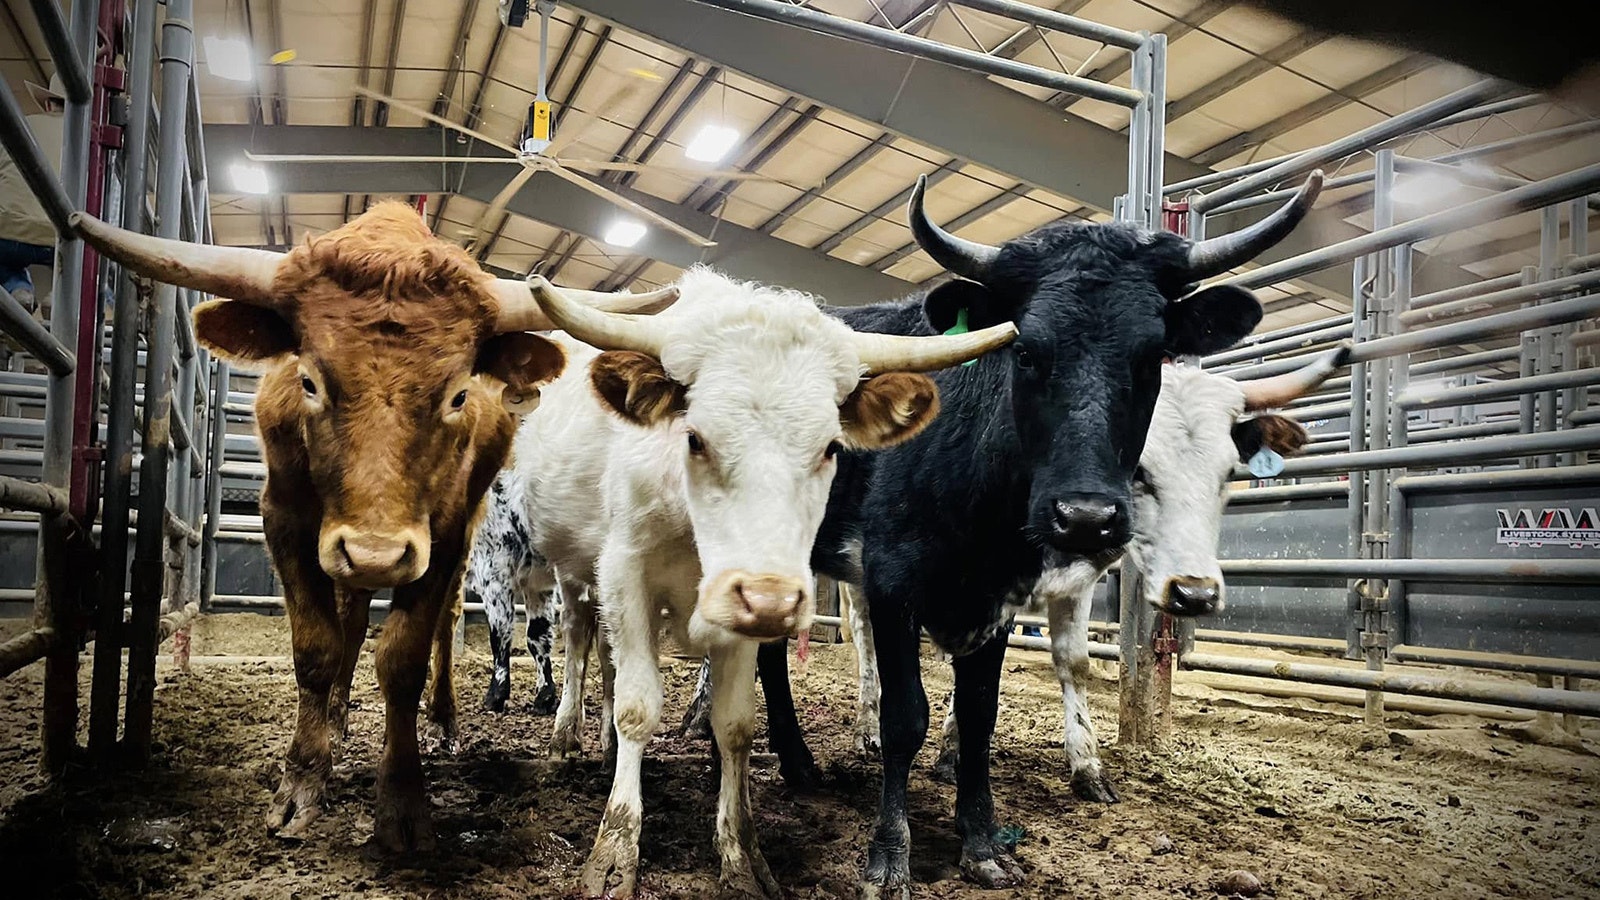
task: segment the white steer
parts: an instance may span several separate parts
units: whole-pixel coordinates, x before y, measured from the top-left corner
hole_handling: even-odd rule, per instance
[[[969,334],[915,337],[857,334],[802,294],[733,281],[706,269],[693,269],[678,284],[682,298],[665,318],[595,315],[537,279],[532,285],[541,305],[563,330],[605,353],[568,341],[569,375],[543,390],[541,406],[526,418],[517,436],[515,474],[524,484],[532,541],[558,571],[565,591],[592,580],[615,669],[616,774],[595,844],[581,874],[580,887],[587,896],[631,897],[635,889],[642,808],[639,774],[645,745],[660,723],[663,700],[657,641],[665,629],[682,648],[709,655],[713,669],[712,722],[722,765],[716,841],[725,888],[768,899],[782,895],[757,846],[749,805],[748,768],[755,714],[754,679],[757,644],[807,630],[815,607],[810,557],[841,451],[887,447],[914,436],[938,413],[934,382],[919,373],[964,362],[1011,341],[1016,331],[1009,323]]]

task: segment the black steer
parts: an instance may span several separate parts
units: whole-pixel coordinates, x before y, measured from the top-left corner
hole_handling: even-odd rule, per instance
[[[1217,352],[1249,334],[1263,314],[1251,293],[1228,285],[1195,290],[1197,282],[1242,264],[1287,235],[1308,211],[1322,184],[1317,172],[1288,204],[1245,231],[1198,243],[1121,224],[1063,224],[1044,227],[996,248],[957,239],[929,221],[922,209],[924,182],[920,181],[910,200],[910,222],[919,245],[960,279],[938,286],[925,297],[834,311],[858,331],[919,335],[1013,321],[1021,333],[1011,348],[933,375],[941,394],[942,414],[918,437],[886,453],[843,455],[813,556],[816,571],[863,586],[879,660],[883,778],[879,813],[864,875],[865,896],[908,887],[906,792],[911,761],[927,736],[928,708],[919,670],[919,629],[954,657],[956,715],[961,723],[957,805],[962,871],[972,880],[995,888],[1020,881],[1020,869],[996,835],[989,781],[989,752],[1007,631],[1044,567],[1083,558],[1109,564],[1129,538],[1131,490],[1167,357]],[[776,749],[794,771],[810,763],[789,703],[784,646],[764,647],[761,666]],[[1074,785],[1087,797],[1109,796],[1105,785]]]

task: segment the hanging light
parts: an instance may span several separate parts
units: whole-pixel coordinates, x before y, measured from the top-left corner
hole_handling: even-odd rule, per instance
[[[206,54],[207,67],[211,74],[217,77],[234,81],[249,82],[254,80],[254,76],[250,48],[247,42],[241,38],[226,38],[213,35],[204,37],[203,44]]]

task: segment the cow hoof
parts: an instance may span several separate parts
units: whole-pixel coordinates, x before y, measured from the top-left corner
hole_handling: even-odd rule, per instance
[[[856,751],[870,758],[877,758],[881,753],[881,743],[879,735],[876,729],[858,731],[855,737],[855,747]]]
[[[424,726],[421,744],[422,753],[429,756],[445,756],[454,757],[459,751],[459,741],[454,723],[429,722]]]
[[[622,842],[601,839],[593,849],[580,874],[579,885],[584,897],[611,900],[623,900],[634,896],[637,872],[637,846],[630,848]]]
[[[552,736],[548,751],[548,757],[553,760],[573,759],[581,757],[583,752],[581,737],[575,729],[571,729],[558,727]]]
[[[780,758],[780,775],[787,787],[797,793],[815,793],[822,787],[824,779],[822,772],[808,754],[806,759],[795,763],[787,763]]]
[[[875,843],[869,849],[869,855],[860,892],[863,900],[910,900],[909,851],[903,847],[896,849],[883,849]]]
[[[1111,804],[1119,802],[1119,798],[1109,779],[1096,769],[1083,769],[1073,774],[1071,781],[1072,792],[1080,799],[1090,802]]]
[[[496,684],[492,683],[482,702],[482,708],[487,711],[498,713],[504,712],[506,704],[509,698],[509,686],[500,689]]]
[[[286,772],[272,800],[266,818],[267,830],[281,838],[294,840],[303,839],[309,826],[321,816],[321,803],[325,782],[324,778],[305,773],[294,773]]]
[[[957,773],[959,761],[959,751],[954,747],[949,747],[941,751],[933,764],[930,775],[933,780],[948,784],[955,784],[957,780]]]
[[[686,712],[681,727],[681,734],[685,737],[696,739],[710,739],[713,735],[710,717],[710,707],[709,702],[702,703],[697,699]]]
[[[552,716],[556,713],[560,699],[552,687],[547,686],[540,689],[530,706],[530,711],[533,716],[546,717]]]
[[[1021,884],[1024,879],[1024,873],[1019,863],[1009,854],[996,850],[992,857],[980,859],[964,850],[960,864],[961,871],[968,880],[986,889],[994,889],[1014,887]]]
[[[380,849],[389,854],[415,853],[430,853],[435,849],[436,843],[431,817],[425,795],[419,789],[412,791],[392,790],[379,798],[373,838]]]
[[[752,865],[748,868],[730,869],[725,865],[720,879],[718,897],[722,900],[781,900],[782,892],[760,853],[753,853],[750,858]]]

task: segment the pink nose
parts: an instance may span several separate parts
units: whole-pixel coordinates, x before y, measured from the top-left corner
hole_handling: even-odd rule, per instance
[[[378,574],[397,568],[413,551],[410,542],[378,536],[364,536],[360,538],[347,537],[340,540],[339,549],[353,573],[364,575]]]
[[[752,637],[774,638],[786,635],[795,627],[805,587],[799,579],[768,575],[740,578],[731,587],[744,606],[739,617],[738,630]]]
[[[346,526],[337,528],[323,538],[320,562],[328,575],[336,580],[369,589],[392,587],[412,582],[421,576],[428,567],[428,556],[425,533],[410,530],[378,532],[359,530]]]

